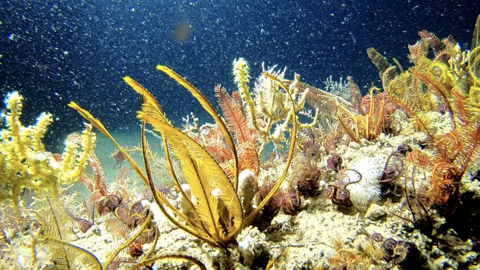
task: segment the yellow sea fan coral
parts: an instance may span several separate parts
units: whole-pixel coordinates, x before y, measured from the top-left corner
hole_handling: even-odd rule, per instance
[[[20,121],[23,97],[17,92],[11,92],[6,96],[5,103],[7,112],[4,116],[5,126],[0,132],[0,202],[6,200],[13,200],[15,207],[18,202],[18,197],[25,188],[37,191],[50,190],[54,196],[58,196],[58,184],[68,184],[79,179],[86,166],[88,153],[94,148],[95,136],[92,132],[90,124],[86,126],[83,134],[77,142],[70,141],[66,143],[66,148],[61,158],[60,158],[45,150],[42,140],[47,130],[48,126],[53,120],[51,115],[43,112],[37,119],[36,124],[25,127]]]

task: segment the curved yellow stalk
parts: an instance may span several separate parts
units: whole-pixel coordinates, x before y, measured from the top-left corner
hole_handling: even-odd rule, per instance
[[[358,143],[360,142],[360,137],[358,131],[358,121],[354,114],[347,109],[335,102],[335,106],[339,109],[337,112],[337,117],[339,121],[339,122],[353,140]],[[353,134],[351,130],[348,126],[348,123],[343,122],[343,118],[340,115],[340,109],[344,113],[350,116],[350,118],[354,121],[355,125],[355,133]]]
[[[296,137],[297,131],[297,119],[295,113],[295,103],[286,87],[280,80],[275,77],[271,75],[266,73],[262,73],[262,75],[267,77],[278,82],[280,87],[286,92],[286,95],[292,104],[292,107],[287,117],[286,123],[291,117],[292,121],[292,129],[293,131],[291,135],[291,139],[287,163],[284,169],[281,177],[267,195],[260,203],[255,210],[252,211],[246,218],[243,227],[248,226],[253,220],[255,216],[268,202],[276,192],[279,188],[282,183],[285,179],[289,168],[292,161],[295,148]]]
[[[151,246],[151,247],[147,252],[140,263],[143,262],[149,258],[153,253],[158,242],[159,236],[159,231],[157,226],[154,226],[154,240]]]
[[[234,142],[232,137],[229,132],[227,127],[221,118],[210,103],[208,101],[196,88],[179,75],[172,70],[165,66],[157,65],[157,70],[162,71],[180,84],[188,90],[200,103],[203,108],[213,117],[215,122],[220,128],[225,137],[228,144],[232,151],[232,155],[234,158],[234,181],[233,186],[236,191],[238,187],[238,159]]]
[[[128,239],[118,248],[112,253],[104,264],[102,269],[107,269],[112,262],[118,254],[119,253],[128,246],[139,237],[150,223],[152,218],[152,214],[150,213],[147,217],[142,225],[139,229],[133,236]]]
[[[137,82],[131,78],[126,76],[122,79],[139,94],[142,96],[142,111],[151,117],[163,122],[170,124],[168,119],[165,116],[162,110],[157,101],[149,91]],[[173,168],[168,148],[168,142],[166,138],[162,137],[164,148],[164,153],[165,159],[167,163],[167,167],[173,179],[173,182],[176,188],[183,198],[185,198],[192,208],[194,210],[194,206],[189,197],[185,193],[181,186],[179,181]]]
[[[154,185],[148,155],[144,154],[143,156],[144,160],[148,183],[148,185],[151,190],[155,200],[163,214],[173,223],[178,227],[196,237],[210,244],[215,246],[216,242],[211,238],[211,236],[204,233],[197,227],[195,223],[191,222],[189,218],[180,213],[180,217],[194,228],[192,229],[181,223],[176,219],[169,214],[166,210],[159,194],[162,196],[164,194],[158,193]],[[146,152],[146,148],[147,142],[146,144],[145,129],[146,121],[142,121],[142,137],[141,135],[142,143],[142,148],[144,153]]]
[[[108,131],[102,123],[86,110],[80,107],[79,105],[72,101],[67,105],[77,111],[80,115],[88,121],[96,128],[105,136],[110,140],[111,140],[132,166],[134,170],[145,183],[147,183],[146,175],[143,172],[133,159],[113,137]]]
[[[72,101],[68,106],[74,109],[83,117],[87,120],[105,136],[113,142],[118,149],[123,155],[143,182],[148,185],[149,181],[147,175],[143,171],[128,153],[124,149],[113,137],[99,120],[94,117],[86,110],[80,107],[79,105]],[[164,204],[173,212],[177,215],[181,216],[185,216],[177,209],[170,204],[163,194],[159,194],[159,201]]]

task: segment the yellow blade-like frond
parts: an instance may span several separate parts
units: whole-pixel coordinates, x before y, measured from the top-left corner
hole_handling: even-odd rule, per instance
[[[100,262],[96,256],[89,251],[83,248],[71,244],[61,240],[47,237],[42,235],[38,237],[37,241],[42,249],[49,254],[50,259],[55,262],[55,269],[97,269],[103,269]]]
[[[142,96],[142,111],[147,114],[147,115],[165,123],[169,123],[168,119],[164,115],[157,101],[149,91],[130,77],[126,76],[122,79],[138,93]],[[176,188],[181,194],[185,198],[189,201],[188,197],[186,196],[184,192],[181,188],[181,186],[173,169],[173,166],[171,162],[167,147],[168,145],[166,138],[162,138],[163,144],[165,147],[164,152],[169,171],[174,181],[173,181]]]
[[[171,209],[174,214],[167,212],[162,202],[162,193],[156,189],[153,180],[149,158],[147,151],[147,144],[145,134],[146,121],[142,121],[142,133],[141,131],[142,149],[146,173],[149,184],[149,187],[152,192],[154,198],[163,214],[173,223],[178,227],[191,234],[199,238],[212,245],[216,245],[216,243],[213,239],[208,233],[204,232],[200,219],[196,213],[195,220],[193,220],[175,208]],[[165,147],[165,154],[167,158],[168,162],[167,162],[170,170],[173,171],[173,167],[170,161],[170,155],[168,151],[168,147]],[[185,193],[181,187],[178,187],[180,192],[185,199],[189,198],[190,196],[187,197]],[[178,182],[174,171],[172,175],[177,183]],[[177,218],[187,223],[188,225],[187,227],[184,223],[180,223]],[[188,199],[189,203],[192,205],[192,209],[194,209],[193,203]],[[166,142],[165,138],[162,139]],[[163,145],[167,145],[166,143]]]
[[[132,166],[135,171],[139,177],[143,180],[145,184],[148,184],[147,178],[143,171],[140,168],[133,159],[123,148],[113,137],[104,126],[101,121],[95,118],[91,113],[84,109],[79,106],[79,105],[72,101],[68,106],[74,109],[83,117],[88,121],[96,128],[105,136],[113,142],[118,149],[124,156]]]
[[[116,145],[117,149],[121,152],[137,174],[144,182],[148,187],[148,180],[146,175],[144,172],[134,160],[113,137],[107,130],[101,122],[92,115],[86,110],[80,107],[79,105],[72,101],[68,106],[74,109],[78,112],[105,136],[109,139]],[[160,198],[162,203],[174,213],[178,213],[178,209],[177,209],[170,204],[163,194],[159,193]]]
[[[234,187],[236,191],[238,184],[238,160],[235,145],[233,139],[230,134],[225,124],[213,107],[205,97],[196,88],[183,78],[172,70],[165,66],[157,65],[157,69],[163,72],[169,76],[187,89],[200,103],[203,108],[213,117],[215,122],[220,128],[225,137],[227,142],[233,153],[234,161],[235,165],[234,170]]]
[[[140,111],[138,117],[153,126],[154,130],[161,133],[169,142],[171,150],[175,157],[180,161],[185,180],[189,184],[192,195],[196,198],[195,209],[209,234],[217,241],[225,244],[229,243],[240,229],[243,221],[243,212],[235,190],[221,168],[209,154],[195,141],[172,126],[151,117]]]
[[[158,103],[151,93],[141,85],[134,80],[130,77],[126,76],[122,79],[138,93],[143,96],[143,101],[142,110],[150,116],[162,121],[167,122],[168,122],[168,120],[163,113]]]

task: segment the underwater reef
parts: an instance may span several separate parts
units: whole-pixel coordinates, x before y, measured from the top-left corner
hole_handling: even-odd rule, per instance
[[[199,119],[192,114],[184,118],[184,126],[174,127],[152,94],[132,78],[124,76],[124,81],[142,98],[142,105],[137,114],[142,129],[138,145],[128,147],[120,145],[99,119],[73,101],[68,105],[88,121],[83,132],[70,134],[65,140],[65,150],[60,154],[47,152],[42,142],[53,116],[41,112],[34,125],[24,126],[21,121],[23,98],[18,92],[10,92],[5,99],[4,127],[0,132],[0,268],[5,269],[478,269],[480,265],[480,211],[477,206],[480,202],[480,15],[476,22],[471,50],[462,49],[452,36],[440,39],[428,31],[419,32],[420,40],[407,48],[411,66],[405,70],[394,57],[393,64],[372,47],[366,52],[378,70],[382,85],[374,86],[363,97],[352,77],[336,82],[330,76],[323,89],[303,83],[299,75],[286,79],[284,69],[264,67],[253,83],[247,61],[241,57],[233,62],[233,79],[238,89],[230,93],[219,84],[214,89],[221,113],[191,84],[168,67],[160,65],[156,68],[184,87],[212,118],[214,122],[198,125]],[[115,160],[114,176],[105,172],[95,146],[96,136],[104,136],[117,147],[110,157]]]

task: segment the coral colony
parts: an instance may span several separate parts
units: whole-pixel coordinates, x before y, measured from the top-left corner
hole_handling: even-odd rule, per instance
[[[5,99],[4,126],[0,134],[0,240],[1,268],[58,269],[411,269],[477,269],[480,265],[480,242],[478,205],[480,198],[479,155],[480,131],[480,16],[478,17],[471,50],[462,50],[451,36],[441,40],[427,31],[420,31],[420,40],[408,48],[412,66],[405,70],[395,59],[393,65],[373,48],[368,49],[368,55],[378,69],[382,85],[371,87],[366,96],[362,96],[352,77],[336,82],[330,77],[325,83],[325,90],[308,85],[296,74],[293,79],[285,78],[285,69],[265,68],[252,84],[247,61],[241,57],[233,62],[233,79],[238,88],[231,93],[218,84],[214,89],[221,112],[217,112],[199,90],[166,66],[156,67],[188,90],[214,121],[200,126],[194,114],[184,118],[184,127],[173,126],[151,93],[130,77],[123,80],[142,97],[143,103],[137,114],[141,124],[140,146],[129,148],[120,145],[99,120],[74,102],[69,105],[88,121],[83,132],[68,135],[62,155],[46,152],[42,140],[53,117],[47,113],[40,114],[35,124],[26,127],[21,124],[22,96],[17,92],[10,92]],[[96,153],[94,129],[117,146],[110,158],[114,159],[116,176],[106,174]]]

